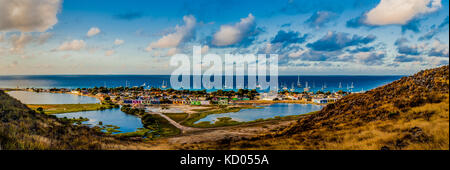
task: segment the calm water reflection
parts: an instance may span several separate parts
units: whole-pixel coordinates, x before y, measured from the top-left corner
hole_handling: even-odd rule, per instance
[[[100,121],[105,125],[114,125],[120,127],[120,129],[121,133],[126,132],[133,132],[143,127],[141,120],[137,117],[132,115],[127,114],[121,111],[120,108],[114,108],[116,109],[112,109],[95,111],[77,112],[60,114],[56,114],[57,117],[61,118],[65,117],[70,118],[77,118],[82,117],[87,118],[90,120],[82,123],[87,124],[89,124],[90,127],[98,125]]]
[[[221,114],[213,114],[206,117],[196,122],[197,123],[204,121],[215,122],[217,118],[224,117],[229,117],[237,121],[251,121],[259,119],[263,119],[272,118],[276,116],[281,116],[298,115],[320,110],[323,106],[318,105],[306,104],[296,104],[278,103],[263,107],[259,109],[243,109],[238,112],[225,113]]]
[[[24,91],[9,91],[8,94],[26,104],[84,104],[95,103],[99,103],[99,100],[95,98],[91,97],[75,95],[70,94],[58,93],[39,93]]]

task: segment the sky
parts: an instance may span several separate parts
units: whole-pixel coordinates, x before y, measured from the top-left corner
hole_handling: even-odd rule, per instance
[[[128,1],[111,0],[0,0],[0,75],[43,75],[66,74],[171,74],[176,67],[169,65],[170,56],[178,53],[192,55],[193,46],[201,46],[203,54],[212,53],[221,55],[228,54],[279,54],[279,75],[409,75],[421,70],[449,64],[449,0],[443,0],[285,0],[176,0],[154,1],[126,0]]]

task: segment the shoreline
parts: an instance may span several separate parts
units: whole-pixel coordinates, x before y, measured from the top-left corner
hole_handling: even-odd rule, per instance
[[[183,126],[183,128],[175,127],[183,132],[175,136],[178,136],[184,134],[184,128],[195,129],[194,131],[190,131],[187,133],[193,133],[197,131],[207,131],[219,128],[230,128],[255,124],[268,124],[274,121],[291,121],[301,116],[313,113],[315,112],[297,115],[277,116],[269,118],[262,118],[251,121],[235,121],[228,117],[224,118],[217,122],[212,122],[206,123],[204,122],[194,123],[212,114],[220,114],[234,112],[238,112],[243,109],[258,109],[258,106],[268,106],[274,104],[281,103],[300,104],[327,105],[299,100],[276,100],[272,101],[266,100],[248,100],[232,101],[225,107],[216,104],[195,106],[197,105],[183,104],[156,104],[144,106],[151,108],[157,108],[168,107],[169,109],[176,108],[181,110],[179,114],[175,113],[171,116],[163,116],[164,119],[170,122],[173,121],[177,124]],[[99,103],[87,104],[29,104],[28,107],[38,112],[39,107],[43,107],[43,113],[50,115],[57,114],[103,110],[115,108],[110,105],[103,104],[105,100],[103,96],[89,94],[73,93],[70,91],[47,91],[45,92],[36,92],[34,93],[54,93],[69,94],[79,96],[93,97],[99,100]],[[172,117],[177,115],[186,114],[188,115],[181,121],[174,121]],[[11,91],[26,91],[33,92],[28,89],[5,89]],[[111,101],[112,104],[121,106],[125,104],[118,101]],[[140,134],[141,130],[125,134]],[[165,114],[165,112],[156,111],[160,114]],[[163,138],[171,137],[173,135],[162,137]],[[143,120],[142,114],[139,118]],[[146,113],[149,114],[157,114],[155,113]]]

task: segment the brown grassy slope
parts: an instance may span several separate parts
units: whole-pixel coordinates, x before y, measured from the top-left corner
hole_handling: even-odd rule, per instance
[[[361,94],[353,94],[345,97],[334,104],[328,105],[318,113],[304,116],[288,128],[272,134],[262,135],[248,140],[234,141],[220,141],[216,144],[199,144],[186,147],[193,149],[199,148],[206,149],[375,149],[449,149],[449,66],[444,66],[439,68],[422,71],[412,76],[406,77],[386,85]]]
[[[120,146],[117,141],[110,137],[104,135],[90,128],[84,127],[77,127],[65,122],[63,122],[53,116],[36,113],[17,100],[0,90],[0,149],[8,150],[25,149],[119,149]]]

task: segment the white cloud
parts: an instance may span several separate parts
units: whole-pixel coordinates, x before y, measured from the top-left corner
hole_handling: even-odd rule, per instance
[[[82,40],[74,40],[72,41],[67,41],[60,45],[57,49],[57,50],[62,51],[78,51],[82,49],[86,46],[86,43]]]
[[[105,54],[106,56],[110,56],[115,54],[115,50],[109,50],[105,52]]]
[[[234,24],[236,25],[223,25],[219,28],[221,29],[213,35],[213,39],[212,44],[216,45],[217,46],[225,46],[232,45],[238,43],[242,41],[244,37],[248,36],[251,32],[253,27],[255,26],[254,17],[251,13],[245,18],[241,18],[241,22]]]
[[[57,15],[61,8],[61,0],[0,0],[0,31],[12,31],[31,32],[35,31],[44,32],[50,28],[58,22]]]
[[[384,63],[383,59],[385,58],[385,53],[380,51],[376,52],[360,52],[354,55],[357,62],[361,64],[370,65],[380,65]]]
[[[440,57],[444,57],[448,58],[449,56],[449,46],[448,44],[444,44],[437,40],[435,40],[431,45],[430,51],[429,51],[428,55],[431,56]]]
[[[13,34],[10,38],[11,43],[12,47],[10,50],[11,52],[16,53],[21,53],[23,52],[23,48],[28,44],[33,41],[33,38],[31,34],[27,33],[21,33],[19,37],[17,34]]]
[[[365,23],[371,25],[381,25],[400,24],[402,25],[407,23],[411,20],[418,16],[436,11],[442,7],[441,0],[381,0],[380,3],[366,14]]]
[[[115,39],[114,44],[116,45],[120,45],[124,43],[124,40],[119,39]]]
[[[11,45],[10,52],[15,53],[21,53],[25,52],[23,51],[26,46],[31,43],[35,43],[39,45],[41,45],[47,42],[47,41],[52,35],[52,34],[47,32],[41,33],[40,32],[39,36],[35,35],[34,36],[30,33],[21,32],[19,36],[19,34],[12,34],[9,38],[8,44],[9,42]],[[0,33],[0,42],[4,41],[5,38]]]
[[[290,53],[287,55],[291,58],[296,58],[300,57],[306,53],[310,52],[309,51],[309,49],[303,50],[301,49],[297,51],[296,52]]]
[[[44,44],[52,35],[51,33],[45,32],[46,33],[41,33],[37,39],[38,43],[40,44]]]
[[[94,27],[90,28],[86,35],[89,37],[95,36],[96,35],[100,33],[101,32],[99,28],[97,27]]]
[[[175,32],[168,34],[164,36],[156,42],[150,43],[146,49],[148,51],[152,51],[153,48],[173,48],[178,46],[182,43],[189,40],[191,37],[192,39],[195,29],[196,23],[196,19],[192,15],[188,15],[183,17],[183,22],[184,20],[185,25],[179,26],[177,25],[175,28]]]

